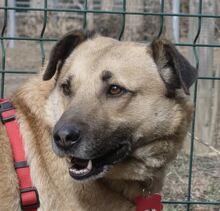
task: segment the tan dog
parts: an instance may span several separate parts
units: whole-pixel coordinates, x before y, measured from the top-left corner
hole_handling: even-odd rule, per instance
[[[176,49],[170,42],[162,39],[156,39],[149,45],[131,42],[120,42],[110,38],[95,36],[89,38],[81,32],[70,32],[61,39],[54,47],[42,79],[42,74],[32,77],[11,99],[17,110],[17,118],[19,122],[28,161],[30,165],[33,184],[38,188],[41,204],[40,211],[135,211],[135,197],[142,195],[143,191],[147,194],[161,191],[166,165],[174,158],[181,147],[191,120],[192,107],[187,96],[189,88],[196,78],[197,72]],[[17,177],[14,169],[10,146],[4,127],[0,122],[0,211],[20,211]]]

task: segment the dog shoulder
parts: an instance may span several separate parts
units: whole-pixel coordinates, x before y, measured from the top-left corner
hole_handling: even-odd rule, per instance
[[[1,142],[0,151],[0,180],[0,210],[9,210],[20,211],[19,196],[19,194],[17,190],[17,183],[18,185],[17,176],[14,171],[13,160],[10,145],[10,143],[7,137],[6,132],[2,124],[0,122],[0,144]]]

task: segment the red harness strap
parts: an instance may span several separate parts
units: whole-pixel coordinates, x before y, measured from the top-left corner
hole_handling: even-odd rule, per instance
[[[11,145],[12,153],[13,153],[14,163],[15,168],[18,178],[19,183],[20,195],[21,209],[27,211],[36,211],[37,209],[40,205],[38,193],[36,188],[34,187],[33,187],[31,178],[30,173],[30,169],[26,160],[25,155],[24,149],[22,141],[22,136],[21,136],[18,122],[16,120],[15,115],[16,111],[12,104],[7,100],[5,99],[0,99],[0,118],[6,129]]]

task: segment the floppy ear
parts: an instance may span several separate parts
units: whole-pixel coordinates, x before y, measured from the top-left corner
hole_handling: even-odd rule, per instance
[[[49,61],[45,72],[43,76],[43,80],[47,80],[51,79],[54,75],[56,71],[60,71],[64,63],[67,58],[71,53],[74,49],[76,47],[81,43],[86,40],[87,36],[86,34],[80,31],[71,31],[63,36],[56,44],[53,48],[50,54]]]
[[[178,89],[183,88],[184,92],[189,95],[189,89],[190,87],[197,78],[197,72],[198,72],[179,52],[176,48],[172,43],[165,39],[155,38],[152,42],[150,46],[152,51],[152,55],[155,62],[158,68],[160,74],[167,87],[168,91],[168,95],[174,95],[177,88]]]

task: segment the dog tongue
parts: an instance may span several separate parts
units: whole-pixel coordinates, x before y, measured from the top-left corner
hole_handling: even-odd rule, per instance
[[[89,164],[89,160],[80,159],[76,158],[73,158],[71,162],[73,163],[73,167],[77,169],[78,170],[84,169],[87,168],[88,164]]]

